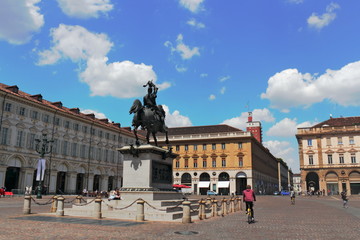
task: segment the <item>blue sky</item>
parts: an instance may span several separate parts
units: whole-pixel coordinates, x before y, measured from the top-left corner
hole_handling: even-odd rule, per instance
[[[360,103],[360,2],[356,0],[341,1],[315,0],[222,0],[120,0],[0,0],[0,82],[10,85],[18,85],[21,90],[31,94],[41,93],[48,101],[61,101],[68,108],[78,107],[84,112],[94,112],[100,118],[106,117],[125,126],[130,126],[131,119],[127,112],[135,99],[144,96],[147,90],[141,86],[152,78],[160,88],[157,103],[163,104],[167,113],[166,123],[170,127],[208,125],[225,123],[246,130],[247,111],[253,111],[254,120],[262,121],[264,143],[276,157],[282,157],[295,172],[299,172],[299,162],[295,135],[297,127],[307,127],[328,119],[331,113],[333,117],[357,116]]]

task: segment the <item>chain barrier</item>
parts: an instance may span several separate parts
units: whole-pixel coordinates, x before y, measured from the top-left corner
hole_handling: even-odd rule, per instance
[[[64,203],[73,203],[76,199],[76,198],[70,201],[64,201]]]
[[[190,211],[193,212],[199,212],[200,204],[198,205],[197,209],[193,209],[190,203]]]
[[[53,199],[52,198],[47,201],[48,202],[43,203],[37,202],[31,195],[31,201],[32,199],[34,203],[38,205],[47,205],[52,203]]]
[[[138,198],[129,205],[125,207],[120,208],[112,206],[108,204],[103,200],[101,201],[105,203],[105,205],[112,209],[117,210],[123,210],[128,208],[135,204],[138,200],[144,200],[140,198]]]
[[[150,207],[156,210],[161,211],[166,211],[166,209],[159,209],[153,206],[146,201],[144,202]]]
[[[89,202],[87,202],[84,200],[86,203],[82,204],[81,203],[79,204],[75,203],[72,205],[79,206],[84,206],[88,205],[96,200],[98,198],[95,198],[93,199]]]

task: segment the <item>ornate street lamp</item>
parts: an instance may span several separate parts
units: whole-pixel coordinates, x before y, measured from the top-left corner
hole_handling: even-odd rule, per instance
[[[46,161],[44,158],[45,154],[47,154],[51,153],[53,140],[47,140],[46,136],[48,136],[46,134],[42,134],[42,140],[38,139],[35,139],[36,145],[36,152],[40,154],[40,158],[38,161],[37,171],[37,175],[36,180],[39,181],[37,195],[37,199],[41,199],[42,197],[42,182],[44,177]]]

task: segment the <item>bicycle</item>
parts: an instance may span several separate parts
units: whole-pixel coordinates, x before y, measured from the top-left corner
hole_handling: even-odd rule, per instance
[[[254,222],[254,217],[253,219],[252,213],[250,207],[249,209],[248,207],[246,215],[247,213],[248,216],[248,223],[250,224]]]

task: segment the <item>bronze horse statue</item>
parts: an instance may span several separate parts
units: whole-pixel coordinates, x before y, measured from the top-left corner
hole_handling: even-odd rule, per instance
[[[136,138],[136,145],[140,145],[137,134],[137,129],[140,125],[142,129],[147,131],[146,137],[148,145],[150,142],[150,132],[152,135],[156,146],[158,146],[157,143],[156,133],[159,132],[165,133],[166,139],[166,144],[169,144],[168,137],[168,129],[164,122],[165,113],[161,105],[157,105],[157,110],[142,105],[140,100],[136,99],[131,107],[129,112],[130,114],[134,113],[132,124],[134,133]],[[158,112],[162,112],[164,116],[162,118]]]

